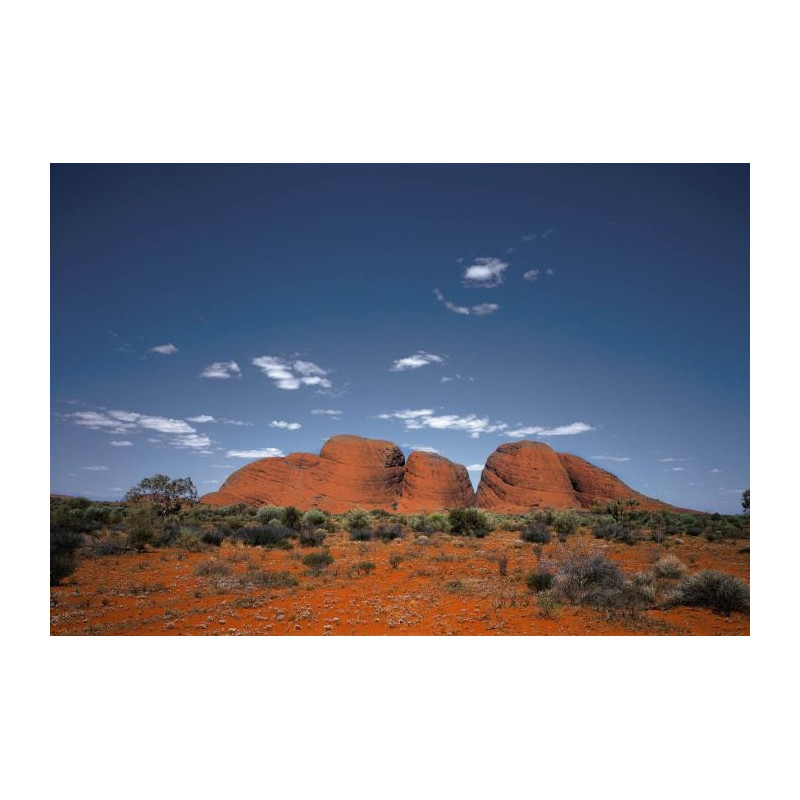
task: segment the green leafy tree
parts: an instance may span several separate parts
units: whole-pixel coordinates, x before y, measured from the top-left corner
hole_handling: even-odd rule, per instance
[[[179,511],[184,503],[192,505],[197,501],[197,491],[191,479],[185,478],[171,479],[165,475],[158,474],[142,480],[128,491],[125,497],[126,501],[132,503],[148,503],[161,518],[162,522],[166,522],[167,518]]]
[[[744,513],[748,513],[750,509],[750,492],[749,488],[743,492],[742,497],[742,508]]]

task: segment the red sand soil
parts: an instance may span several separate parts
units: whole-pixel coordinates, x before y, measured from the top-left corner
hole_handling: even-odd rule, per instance
[[[292,550],[252,548],[228,543],[199,554],[170,549],[84,560],[64,585],[51,589],[51,633],[55,635],[677,635],[749,635],[749,616],[738,612],[726,617],[707,610],[682,607],[640,612],[632,616],[564,605],[552,611],[542,607],[525,585],[524,575],[538,564],[533,545],[520,542],[517,533],[497,531],[482,540],[435,534],[422,541],[410,535],[390,543],[349,541],[345,533],[332,534],[326,539],[335,562],[314,577],[299,560],[311,550],[295,546]],[[749,582],[749,553],[740,553],[743,542],[709,542],[697,536],[660,546],[648,541],[629,546],[578,535],[569,538],[568,548],[579,542],[608,554],[627,574],[646,569],[666,552],[678,556],[692,573],[708,568],[724,571]],[[273,589],[256,586],[246,578],[259,570],[288,571],[300,581],[297,587]],[[221,577],[196,576],[197,566],[211,561],[221,563],[230,573]],[[562,545],[557,542],[544,546],[542,558],[557,558]],[[502,554],[508,558],[507,576],[500,576],[497,560]],[[404,559],[393,569],[388,560],[393,553]],[[365,561],[376,565],[370,573],[356,566]]]

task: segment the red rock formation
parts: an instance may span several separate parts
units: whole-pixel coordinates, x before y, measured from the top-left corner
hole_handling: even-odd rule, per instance
[[[525,513],[534,508],[567,508],[579,506],[570,478],[555,452],[548,446],[539,442],[521,441],[500,445],[488,458],[481,476],[476,498],[478,507],[489,510],[513,513]]]
[[[445,508],[466,507],[473,506],[475,502],[475,494],[465,467],[437,454],[419,451],[415,451],[410,454],[406,464],[401,496],[396,510],[403,513],[435,512]]]
[[[613,474],[577,456],[568,454],[558,454],[559,460],[565,469],[572,483],[579,506],[590,509],[595,501],[601,503],[616,500],[636,500],[640,509],[649,511],[662,510],[680,510],[669,505],[645,496],[629,487]]]
[[[337,514],[355,507],[392,509],[399,498],[402,486],[405,459],[401,450],[391,442],[341,434],[328,440],[317,456],[305,453],[295,453],[285,457],[263,459],[249,464],[232,474],[216,492],[203,496],[201,502],[217,506],[245,502],[251,505],[294,505],[301,509],[318,508]]]

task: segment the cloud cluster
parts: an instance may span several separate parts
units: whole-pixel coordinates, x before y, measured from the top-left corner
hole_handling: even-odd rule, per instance
[[[230,361],[226,362],[214,362],[203,370],[200,374],[200,377],[214,379],[228,379],[241,377],[241,370],[236,361]]]
[[[216,421],[214,417],[210,415],[197,415],[199,416],[191,417],[187,418],[188,421],[200,424],[212,422]]]
[[[313,415],[321,415],[335,417],[341,416],[343,412],[341,410],[331,409],[314,409],[309,412]]]
[[[495,303],[485,303],[469,306],[460,306],[453,303],[446,299],[446,298],[439,289],[435,289],[434,293],[436,297],[446,308],[454,313],[465,315],[485,316],[494,313],[499,309],[499,305]]]
[[[680,457],[664,457],[662,458],[658,458],[657,461],[663,463],[681,462],[685,462],[691,460],[690,458]]]
[[[593,426],[587,424],[582,422],[573,422],[573,423],[552,428],[547,428],[538,426],[528,427],[524,427],[508,431],[506,435],[516,438],[522,438],[533,435],[540,436],[549,436],[572,435],[578,434],[594,430]]]
[[[448,414],[438,414],[432,409],[407,409],[378,415],[379,419],[393,419],[402,421],[407,430],[433,429],[438,430],[454,430],[467,432],[471,438],[477,438],[484,433],[490,433],[502,430],[508,426],[503,423],[491,423],[488,417],[479,417],[474,414],[463,416]]]
[[[285,454],[280,449],[271,447],[248,450],[227,450],[226,457],[248,459],[258,459],[270,457],[281,457]]]
[[[474,263],[466,267],[463,274],[463,282],[465,286],[479,288],[493,288],[498,286],[503,283],[503,273],[509,265],[496,257],[482,257],[476,259]]]
[[[434,354],[423,351],[420,351],[407,357],[396,359],[390,368],[390,371],[403,371],[413,369],[417,369],[432,364],[443,364],[446,360],[444,356]]]
[[[178,352],[178,348],[172,343],[167,344],[155,346],[149,349],[149,352],[152,352],[164,355],[171,355]]]
[[[198,435],[195,429],[185,421],[153,415],[147,415],[124,410],[104,410],[100,411],[80,411],[67,415],[76,426],[111,434],[127,434],[145,431],[153,431],[171,437],[167,442],[174,447],[192,449],[206,454],[210,452],[211,439],[204,435]],[[132,446],[128,440],[112,442],[113,446]],[[147,440],[161,442],[161,439]]]
[[[631,457],[621,457],[605,455],[596,455],[591,457],[594,460],[603,460],[615,462],[625,462],[631,460]]]
[[[299,423],[293,422],[288,422],[280,420],[274,420],[270,423],[270,427],[284,429],[292,431],[300,429],[303,426]]]
[[[300,360],[289,361],[280,357],[272,356],[261,356],[252,360],[252,364],[258,368],[281,389],[288,390],[297,390],[301,385],[316,386],[327,389],[333,385],[327,377],[328,371],[311,362]]]

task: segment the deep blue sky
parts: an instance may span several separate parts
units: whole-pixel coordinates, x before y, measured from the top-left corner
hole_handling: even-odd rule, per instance
[[[637,490],[678,505],[736,513],[749,479],[749,167],[736,165],[154,166],[53,166],[51,192],[52,306],[52,491],[113,500],[146,474],[190,475],[204,494],[249,460],[230,453],[268,450],[317,452],[327,436],[347,432],[430,448],[471,467],[482,464],[496,446],[521,435],[582,456],[614,472]],[[438,357],[422,367],[392,370],[394,362],[420,353]],[[235,362],[239,370],[211,369],[230,378],[200,376],[215,363]],[[297,429],[270,426],[272,421],[299,424]],[[152,352],[171,343],[178,352]]]

